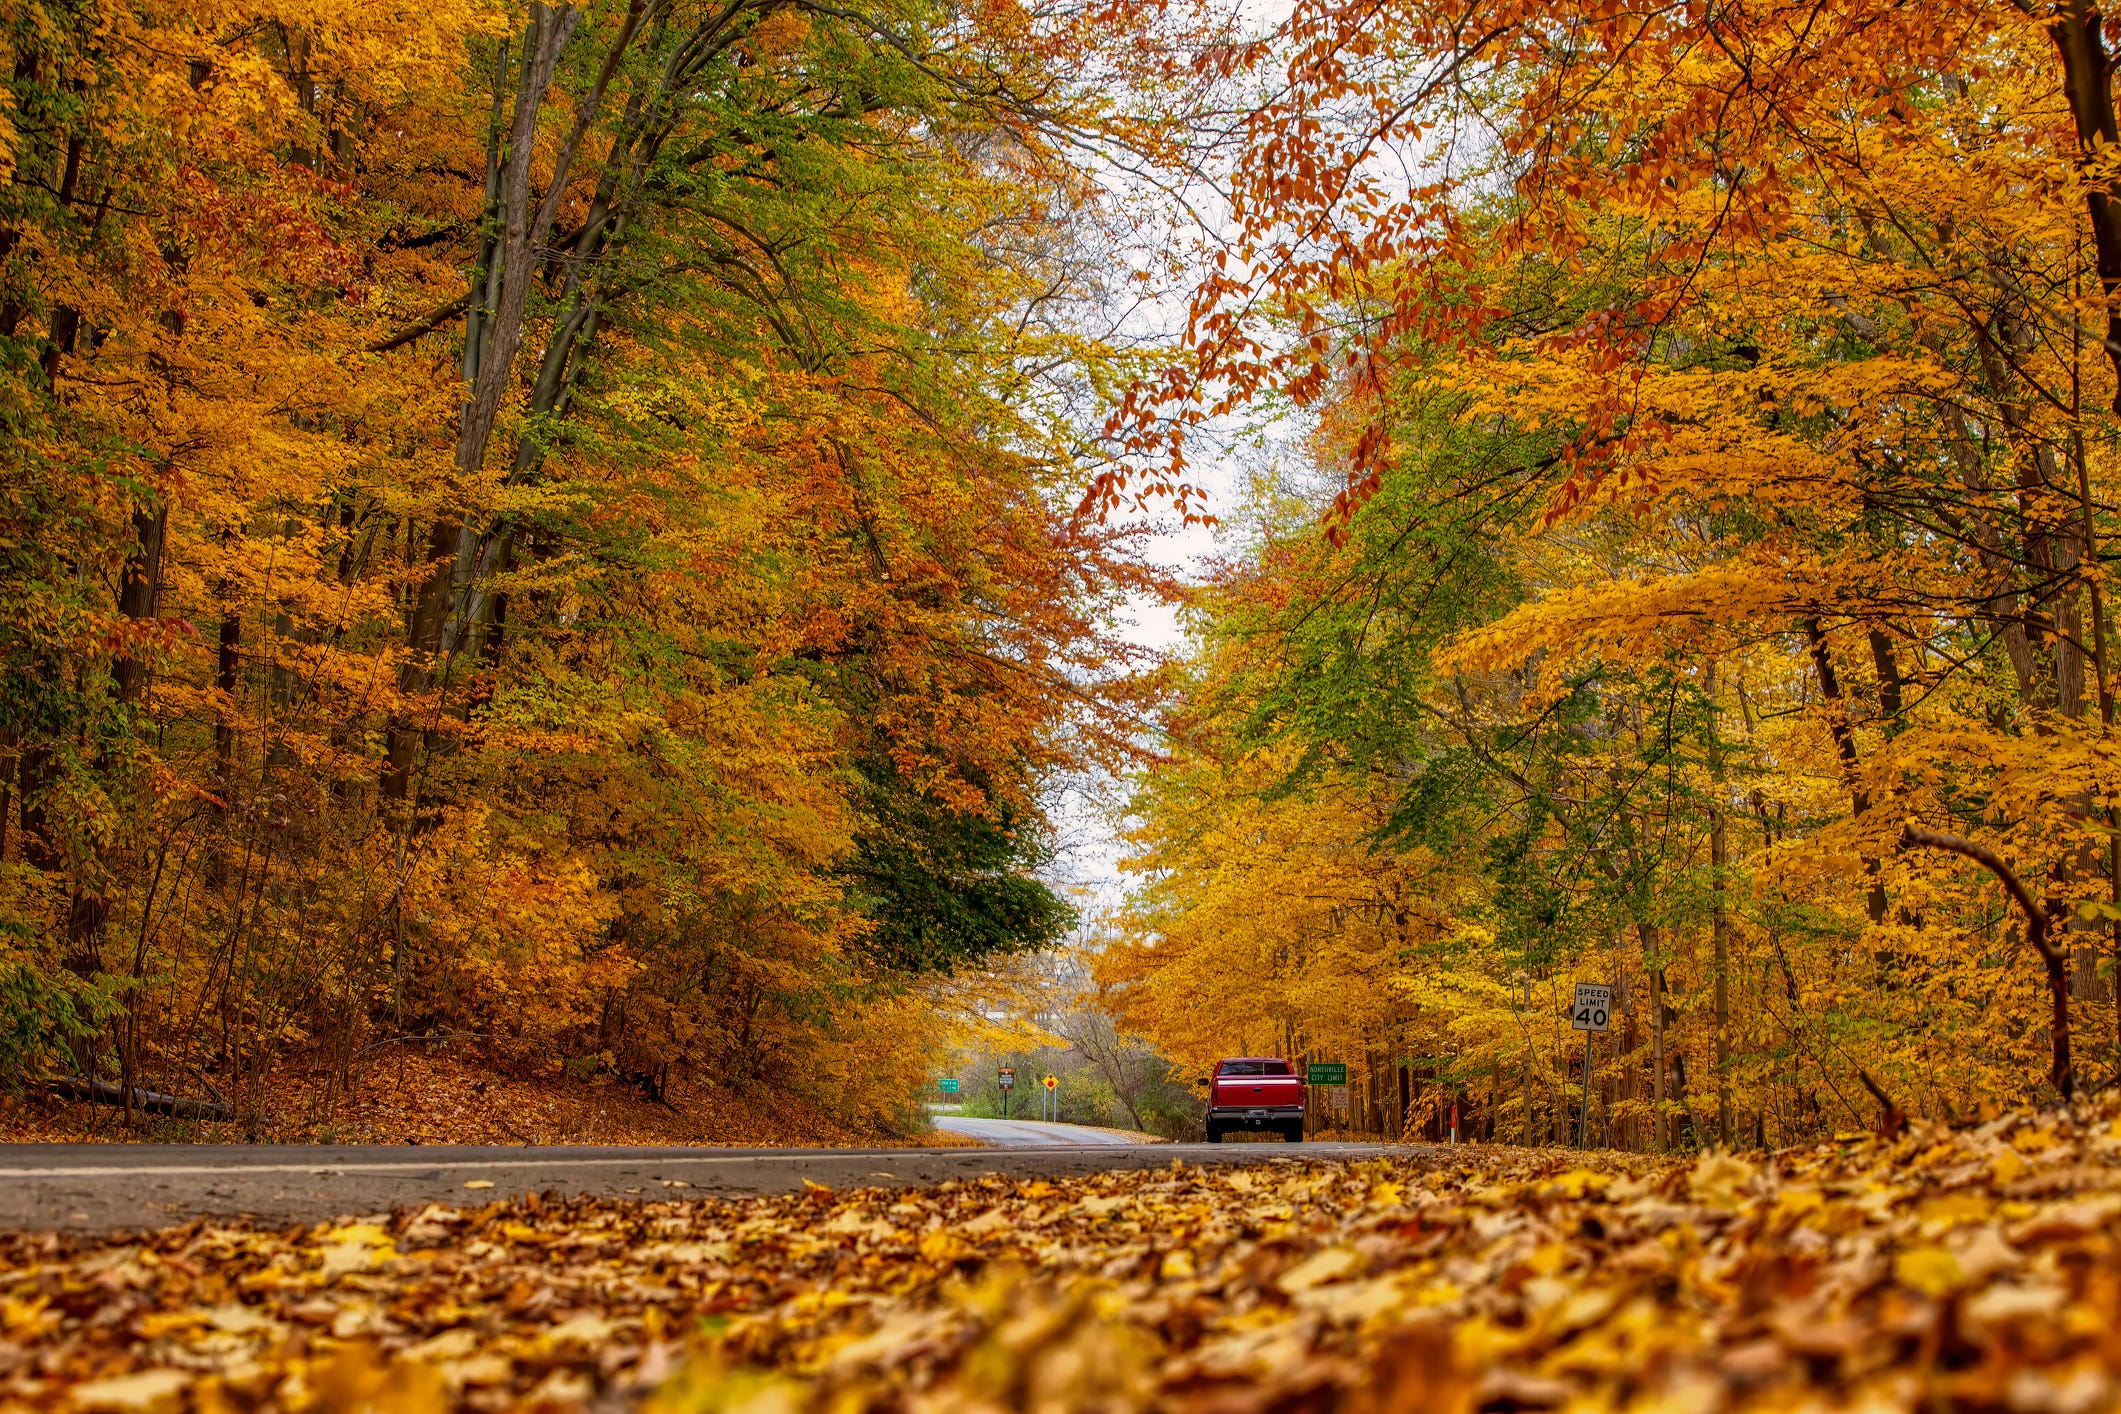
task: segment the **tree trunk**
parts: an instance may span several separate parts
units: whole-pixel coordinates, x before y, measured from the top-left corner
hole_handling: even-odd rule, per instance
[[[2121,144],[2121,130],[2112,101],[2110,63],[2104,50],[2102,10],[2090,0],[2072,0],[2047,23],[2063,72],[2063,88],[2073,115],[2083,160],[2088,162]],[[2108,310],[2104,346],[2117,378],[2112,410],[2121,414],[2121,219],[2121,217],[2110,180],[2085,183],[2086,212],[2092,230],[2096,270]]]
[[[1731,1142],[1731,1113],[1729,1079],[1729,1031],[1730,1023],[1728,977],[1730,929],[1728,894],[1728,838],[1722,795],[1724,789],[1719,710],[1717,706],[1717,665],[1711,661],[1704,673],[1709,709],[1709,741],[1712,776],[1711,789],[1718,793],[1711,811],[1710,851],[1713,878],[1712,961],[1714,997],[1715,1055],[1719,1142],[1728,1149]],[[1891,714],[1899,711],[1898,677],[1895,672],[1891,679]],[[1871,631],[1874,653],[1878,650],[1882,636],[1875,630]],[[1882,694],[1886,678],[1881,673]]]
[[[49,745],[33,745],[20,752],[17,762],[24,861],[46,873],[58,872],[64,865],[63,851],[52,836],[43,796],[57,774],[55,754]]]
[[[234,700],[239,678],[240,615],[228,598],[233,588],[224,580],[222,614],[217,637],[215,733],[216,788],[224,803],[220,808],[224,813],[233,791],[236,732]]]
[[[1525,1061],[1524,1089],[1523,1144],[1532,1148],[1534,1140],[1533,1116],[1534,1112],[1534,1085],[1533,1081],[1534,1061],[1531,1044],[1528,1039]]]
[[[136,508],[132,516],[132,525],[139,546],[127,559],[122,570],[118,607],[121,614],[133,620],[153,619],[158,612],[168,513],[166,502],[150,512]],[[146,675],[146,666],[128,650],[120,654],[113,671],[118,697],[128,704],[137,700]]]
[[[1859,758],[1846,703],[1833,663],[1829,643],[1817,618],[1806,618],[1803,626],[1823,697],[1829,705],[1829,730],[1848,783],[1854,816],[1862,816],[1869,810],[1870,800],[1858,777]],[[1888,902],[1882,883],[1878,880],[1879,866],[1876,858],[1865,858],[1865,872],[1873,880],[1866,896],[1867,913],[1872,924],[1883,924]]]
[[[536,266],[532,253],[543,240],[566,183],[566,162],[561,160],[535,221],[530,211],[528,186],[538,111],[551,84],[557,61],[580,16],[570,5],[555,9],[533,2],[504,164],[489,157],[489,170],[498,170],[503,237],[496,255],[498,266],[473,272],[474,298],[467,319],[466,370],[471,374],[460,418],[455,463],[460,482],[468,482],[480,470],[514,363]],[[399,675],[399,692],[407,698],[424,693],[434,684],[434,660],[461,581],[470,575],[463,546],[466,530],[462,509],[439,513],[427,539],[426,574],[419,587],[408,632],[409,655]],[[408,797],[412,762],[421,734],[407,706],[401,704],[388,728],[383,786],[386,799],[404,800]]]
[[[1624,974],[1616,974],[1616,983],[1619,987],[1621,1030],[1617,1053],[1629,1062],[1619,1068],[1618,1091],[1621,1101],[1630,1105],[1638,1096],[1638,1068],[1635,1058],[1639,1039],[1636,1027],[1636,1014],[1631,990],[1627,987]],[[1639,1116],[1630,1114],[1623,1129],[1622,1146],[1631,1150],[1637,1147],[1641,1134]]]

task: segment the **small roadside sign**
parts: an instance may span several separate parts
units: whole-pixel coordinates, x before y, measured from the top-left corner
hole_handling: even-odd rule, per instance
[[[1349,1088],[1345,1085],[1337,1085],[1332,1088],[1331,1097],[1332,1109],[1344,1112],[1349,1109]]]
[[[1345,1063],[1311,1062],[1307,1068],[1306,1084],[1311,1085],[1344,1086],[1347,1081],[1347,1067]]]
[[[1604,985],[1577,983],[1574,989],[1574,998],[1571,1010],[1572,1030],[1603,1033],[1609,1030],[1613,988]]]
[[[997,1085],[1004,1090],[1014,1089],[1016,1072],[1013,1068],[1000,1068],[997,1073]]]
[[[1056,1087],[1058,1082],[1056,1077],[1050,1074],[1044,1077],[1043,1082],[1046,1089],[1050,1091]]]
[[[958,1078],[952,1077],[946,1077],[939,1080],[938,1085],[941,1092],[947,1094],[960,1094],[960,1082]]]

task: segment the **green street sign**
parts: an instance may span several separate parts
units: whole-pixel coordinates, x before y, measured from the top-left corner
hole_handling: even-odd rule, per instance
[[[1310,1085],[1340,1086],[1347,1084],[1347,1067],[1345,1063],[1327,1063],[1313,1062],[1308,1065],[1306,1083]]]
[[[960,1094],[960,1081],[955,1077],[939,1079],[938,1084],[941,1092],[947,1094]]]

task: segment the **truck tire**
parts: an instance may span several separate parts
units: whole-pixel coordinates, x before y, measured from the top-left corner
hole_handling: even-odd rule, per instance
[[[1223,1141],[1224,1131],[1222,1127],[1211,1121],[1207,1126],[1206,1132],[1207,1142],[1217,1145]]]
[[[1285,1142],[1295,1144],[1303,1142],[1304,1136],[1302,1123],[1299,1121],[1282,1126],[1282,1136]]]

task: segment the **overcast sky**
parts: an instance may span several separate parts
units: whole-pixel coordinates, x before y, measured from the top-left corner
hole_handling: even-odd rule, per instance
[[[1120,904],[1128,882],[1117,866],[1122,850],[1116,837],[1113,814],[1124,788],[1120,783],[1102,779],[1060,781],[1049,805],[1058,852],[1045,877],[1085,914],[1085,924],[1095,927],[1095,915]],[[1201,526],[1182,527],[1166,506],[1151,518],[1162,527],[1149,546],[1150,557],[1159,565],[1191,580],[1200,576],[1203,561],[1217,549],[1217,531]],[[1125,634],[1132,642],[1162,653],[1179,653],[1185,639],[1176,608],[1136,595],[1130,602]],[[1222,460],[1206,460],[1191,478],[1211,494],[1210,514],[1228,512],[1237,479],[1234,469]]]

